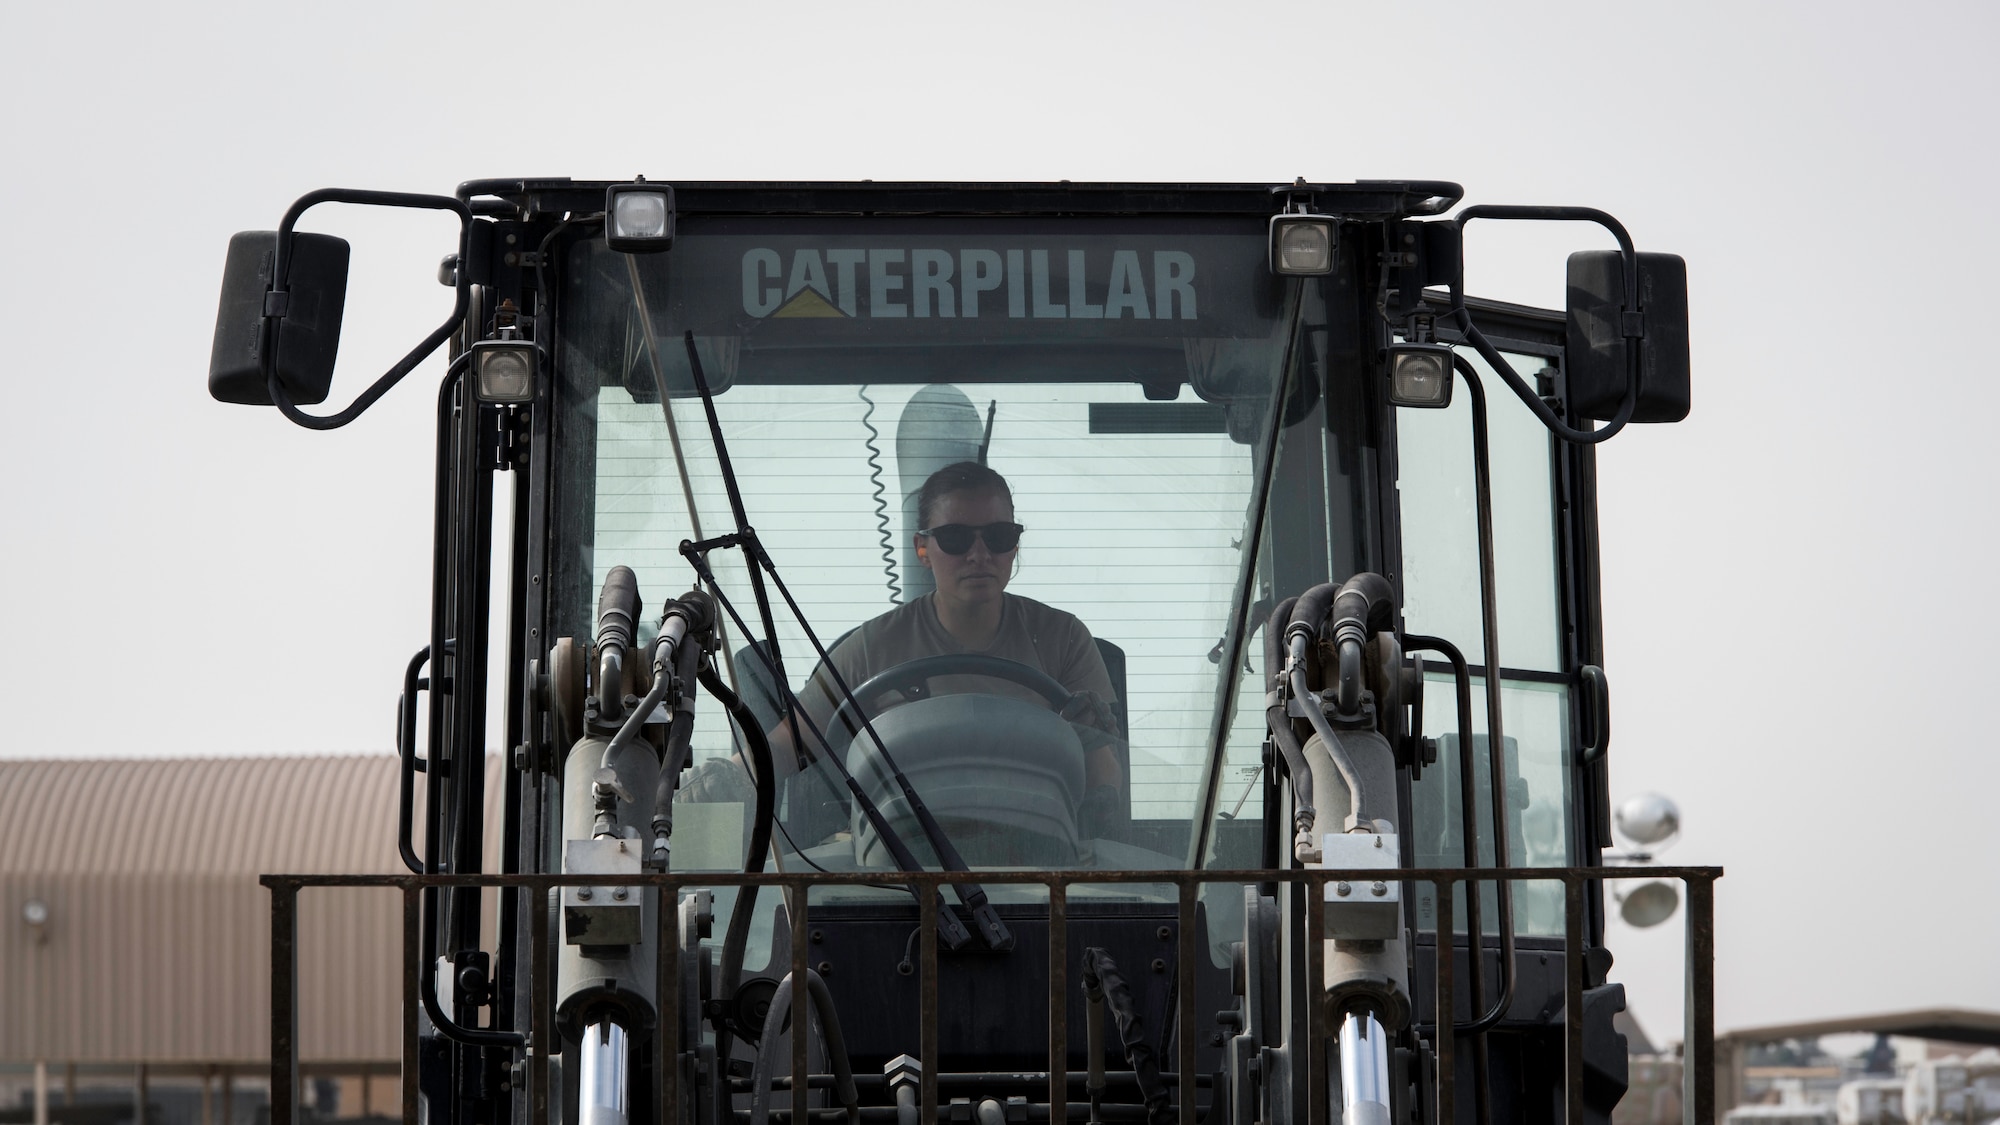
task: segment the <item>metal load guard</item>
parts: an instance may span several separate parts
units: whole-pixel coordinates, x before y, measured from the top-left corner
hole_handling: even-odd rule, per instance
[[[309,429],[348,425],[440,347],[432,620],[405,674],[399,724],[401,876],[266,876],[273,898],[273,1121],[296,1121],[297,896],[323,886],[392,886],[405,900],[404,1120],[459,1123],[1076,1122],[1405,1125],[1607,1121],[1626,1086],[1622,995],[1605,942],[1604,881],[1636,873],[1687,888],[1687,1120],[1712,1120],[1712,885],[1719,868],[1607,868],[1609,704],[1600,622],[1594,447],[1632,424],[1677,421],[1690,408],[1685,269],[1677,256],[1640,252],[1611,217],[1585,208],[1461,206],[1457,184],[1408,181],[1223,185],[666,183],[483,179],[445,196],[330,190],[302,197],[277,227],[231,240],[209,378],[216,399],[269,406]],[[344,314],[348,243],[294,228],[321,202],[439,210],[459,234],[438,275],[452,297],[439,327],[338,412],[306,411],[330,396]],[[1474,220],[1593,222],[1617,247],[1572,255],[1562,312],[1479,301],[1464,293],[1463,237]],[[499,854],[483,854],[487,747],[506,746]]]

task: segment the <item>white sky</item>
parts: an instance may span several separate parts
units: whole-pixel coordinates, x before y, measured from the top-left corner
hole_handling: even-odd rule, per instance
[[[1987,4],[1109,5],[385,5],[9,6],[0,47],[0,194],[11,235],[0,287],[9,388],[0,453],[3,756],[386,751],[400,669],[427,630],[433,362],[346,432],[310,435],[269,412],[212,403],[203,384],[223,253],[231,231],[270,227],[303,191],[335,185],[444,193],[470,177],[1285,181],[1401,177],[1462,181],[1472,202],[1587,203],[1623,218],[1641,246],[1688,259],[1696,368],[1694,416],[1679,426],[1636,428],[1600,452],[1608,662],[1615,702],[1614,797],[1654,789],[1678,799],[1688,827],[1671,861],[1727,865],[1718,894],[1720,1028],[1937,1004],[2000,1009],[1997,751],[1984,695],[2000,607],[1986,574],[1994,538],[1994,385],[1977,352],[1995,307],[1993,204],[1996,10]],[[356,242],[340,403],[442,318],[447,296],[430,278],[450,236],[438,221],[329,213],[316,223]],[[1524,233],[1491,226],[1468,237],[1472,287],[1514,300],[1559,304],[1564,252],[1602,243],[1583,230]],[[1655,1039],[1677,1039],[1679,926],[1610,935],[1641,1020]]]

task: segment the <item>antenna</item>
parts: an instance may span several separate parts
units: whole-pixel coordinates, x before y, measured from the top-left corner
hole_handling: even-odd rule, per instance
[[[985,420],[982,438],[977,450],[976,462],[984,467],[988,460],[988,452],[992,436],[995,416],[997,408],[997,399],[989,400],[989,406]]]

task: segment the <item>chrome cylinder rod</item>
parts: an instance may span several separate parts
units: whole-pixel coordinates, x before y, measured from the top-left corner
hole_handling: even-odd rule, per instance
[[[582,1035],[579,1082],[579,1125],[628,1125],[628,1056],[626,1031],[616,1023],[606,1020],[587,1027]]]
[[[1347,1013],[1342,1020],[1339,1037],[1342,1102],[1341,1125],[1391,1125],[1388,1071],[1389,1048],[1387,1034],[1373,1016],[1365,1013]]]

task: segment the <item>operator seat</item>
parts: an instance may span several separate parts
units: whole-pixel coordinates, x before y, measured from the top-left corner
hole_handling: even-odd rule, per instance
[[[1122,647],[1102,637],[1093,636],[1094,640],[1105,666],[1116,697],[1111,706],[1118,728],[1120,740],[1117,746],[1121,778],[1121,785],[1126,803],[1125,818],[1129,820],[1131,769],[1129,745],[1131,729],[1128,717],[1126,655]]]

